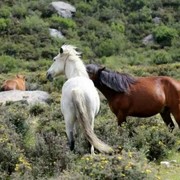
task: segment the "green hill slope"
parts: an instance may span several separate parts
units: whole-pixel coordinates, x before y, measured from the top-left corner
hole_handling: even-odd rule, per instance
[[[87,146],[83,136],[76,140],[76,152],[70,152],[67,145],[64,121],[60,109],[60,94],[64,78],[60,78],[51,83],[46,80],[46,71],[50,65],[52,59],[58,52],[61,45],[65,43],[77,46],[82,53],[82,58],[86,63],[93,62],[102,64],[112,69],[129,73],[136,76],[167,75],[180,80],[180,0],[174,0],[71,0],[65,1],[76,7],[76,13],[70,18],[63,18],[51,7],[51,0],[0,0],[0,83],[18,73],[24,74],[27,79],[27,90],[39,89],[49,92],[52,98],[50,106],[37,105],[31,106],[21,103],[8,103],[4,106],[0,106],[0,179],[117,179],[164,179],[168,178],[174,180],[179,178],[180,160],[179,150],[180,144],[180,134],[178,128],[171,134],[158,115],[153,117],[143,119],[131,118],[121,127],[117,127],[116,119],[110,110],[105,99],[101,96],[101,109],[95,123],[95,131],[97,135],[115,149],[115,153],[111,155],[105,155],[99,154],[95,156],[87,155]],[[51,37],[50,28],[62,32],[63,38]],[[170,164],[170,168],[162,167],[159,162],[167,160]]]

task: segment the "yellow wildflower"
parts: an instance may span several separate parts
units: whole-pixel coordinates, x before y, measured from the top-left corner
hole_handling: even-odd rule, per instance
[[[128,152],[129,157],[132,158],[132,152]]]
[[[122,156],[118,156],[118,159],[121,160],[122,158]]]
[[[146,170],[147,175],[148,174],[152,172],[151,170],[147,169]]]

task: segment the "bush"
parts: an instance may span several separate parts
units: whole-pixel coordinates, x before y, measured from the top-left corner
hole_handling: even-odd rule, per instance
[[[23,163],[19,161],[22,156],[24,158],[21,147],[22,143],[19,135],[18,135],[13,127],[14,127],[9,120],[5,118],[1,115],[0,122],[0,162],[0,174],[4,176],[5,180],[6,179],[15,171],[16,171],[17,166],[18,166]],[[25,164],[24,169],[26,169],[26,165]],[[3,110],[2,108],[1,110]]]
[[[3,31],[7,30],[9,24],[9,20],[4,18],[0,18],[0,31]]]
[[[125,27],[123,23],[121,22],[112,22],[111,25],[112,30],[117,31],[119,33],[124,33],[125,31]]]
[[[76,28],[76,24],[72,19],[64,18],[63,18],[59,16],[55,15],[51,17],[50,20],[52,22],[51,26],[55,28],[58,28],[58,30],[60,26],[60,29],[67,29],[71,28],[74,29]]]
[[[138,153],[137,152],[133,152],[127,151],[129,152],[122,151],[122,153],[120,154],[115,155],[111,156],[100,155],[92,156],[88,156],[88,155],[83,157],[77,162],[75,166],[72,167],[70,173],[69,172],[69,177],[71,177],[71,173],[77,172],[81,173],[82,178],[84,176],[91,178],[89,179],[95,179],[99,180],[104,179],[124,179],[133,180],[135,176],[137,180],[146,179],[155,179],[156,174],[157,172],[148,165],[146,160]]]
[[[169,54],[169,53],[164,50],[158,50],[160,51],[156,51],[153,56],[153,58],[152,58],[154,63],[158,65],[163,64],[167,64],[172,62],[172,58]]]
[[[43,21],[39,16],[35,15],[31,16],[27,16],[25,20],[22,23],[22,29],[24,34],[28,34],[27,33],[29,34],[38,33],[42,32],[47,31],[48,27],[48,23]]]
[[[9,56],[1,56],[0,59],[0,73],[6,73],[11,72],[16,69],[18,65],[17,60]]]
[[[174,146],[175,148],[176,138],[173,134],[169,132],[168,128],[165,127],[165,125],[163,129],[161,125],[155,125],[148,128],[148,131],[144,129],[147,129],[147,127],[143,126],[143,125],[136,128],[134,136],[132,141],[135,147],[139,150],[143,150],[145,153],[147,158],[151,161],[159,161],[168,157],[170,150],[173,149]]]
[[[11,8],[10,8],[7,6],[2,6],[0,9],[0,18],[8,18],[10,16],[11,12]]]
[[[39,115],[44,112],[44,106],[43,106],[40,104],[36,104],[32,106],[31,107],[29,111],[30,113],[31,114],[36,116]]]
[[[88,14],[92,12],[93,12],[93,6],[88,3],[84,2],[81,2],[76,5],[78,6],[76,6],[78,11],[83,13],[84,14]]]
[[[24,6],[23,2],[22,4],[14,5],[12,9],[12,13],[13,17],[15,17],[19,19],[23,18],[27,15],[28,11],[28,9]]]
[[[111,39],[107,39],[107,40],[102,41],[99,46],[98,46],[96,50],[96,54],[101,57],[104,56],[110,56],[114,54],[116,50],[116,46],[115,45]]]
[[[171,46],[172,42],[173,39],[177,37],[177,33],[176,29],[171,28],[164,25],[159,25],[161,26],[157,26],[153,31],[153,34],[157,43],[158,43],[162,46],[164,47],[165,46]]]

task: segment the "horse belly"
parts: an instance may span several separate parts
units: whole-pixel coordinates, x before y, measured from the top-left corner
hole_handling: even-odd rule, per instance
[[[8,81],[5,85],[5,89],[4,87],[5,91],[14,90],[16,89],[16,82],[12,81]]]
[[[149,117],[157,114],[161,112],[166,104],[165,100],[166,101],[164,92],[160,89],[156,87],[152,88],[152,89],[145,91],[145,95],[141,94],[139,95],[138,93],[130,98],[132,98],[131,104],[130,102],[129,114],[130,116],[143,117]]]
[[[149,101],[145,99],[143,100],[145,101],[140,101],[139,99],[139,102],[133,103],[135,104],[131,106],[130,109],[129,115],[133,116],[142,117],[149,117],[155,115],[159,113],[163,110],[164,106],[164,99],[162,98],[163,99],[159,99],[155,98],[157,99],[150,99]]]

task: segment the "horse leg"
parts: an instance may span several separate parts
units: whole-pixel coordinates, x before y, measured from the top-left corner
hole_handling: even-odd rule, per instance
[[[170,131],[174,131],[173,130],[175,126],[171,118],[170,113],[170,109],[167,107],[164,108],[164,109],[160,114],[162,118],[165,123],[170,129]]]
[[[119,111],[117,115],[115,116],[117,116],[118,126],[121,126],[123,122],[126,122],[126,116],[121,112],[123,111]]]
[[[77,121],[75,121],[74,128],[74,135],[76,139],[80,134],[80,129],[79,122]]]
[[[74,120],[71,116],[70,113],[69,115],[65,115],[67,116],[63,118],[65,118],[66,132],[68,140],[69,146],[71,151],[74,150],[75,143],[74,138],[74,132],[73,134],[74,126]]]
[[[175,109],[172,113],[180,129],[180,104],[179,104],[177,109]]]

